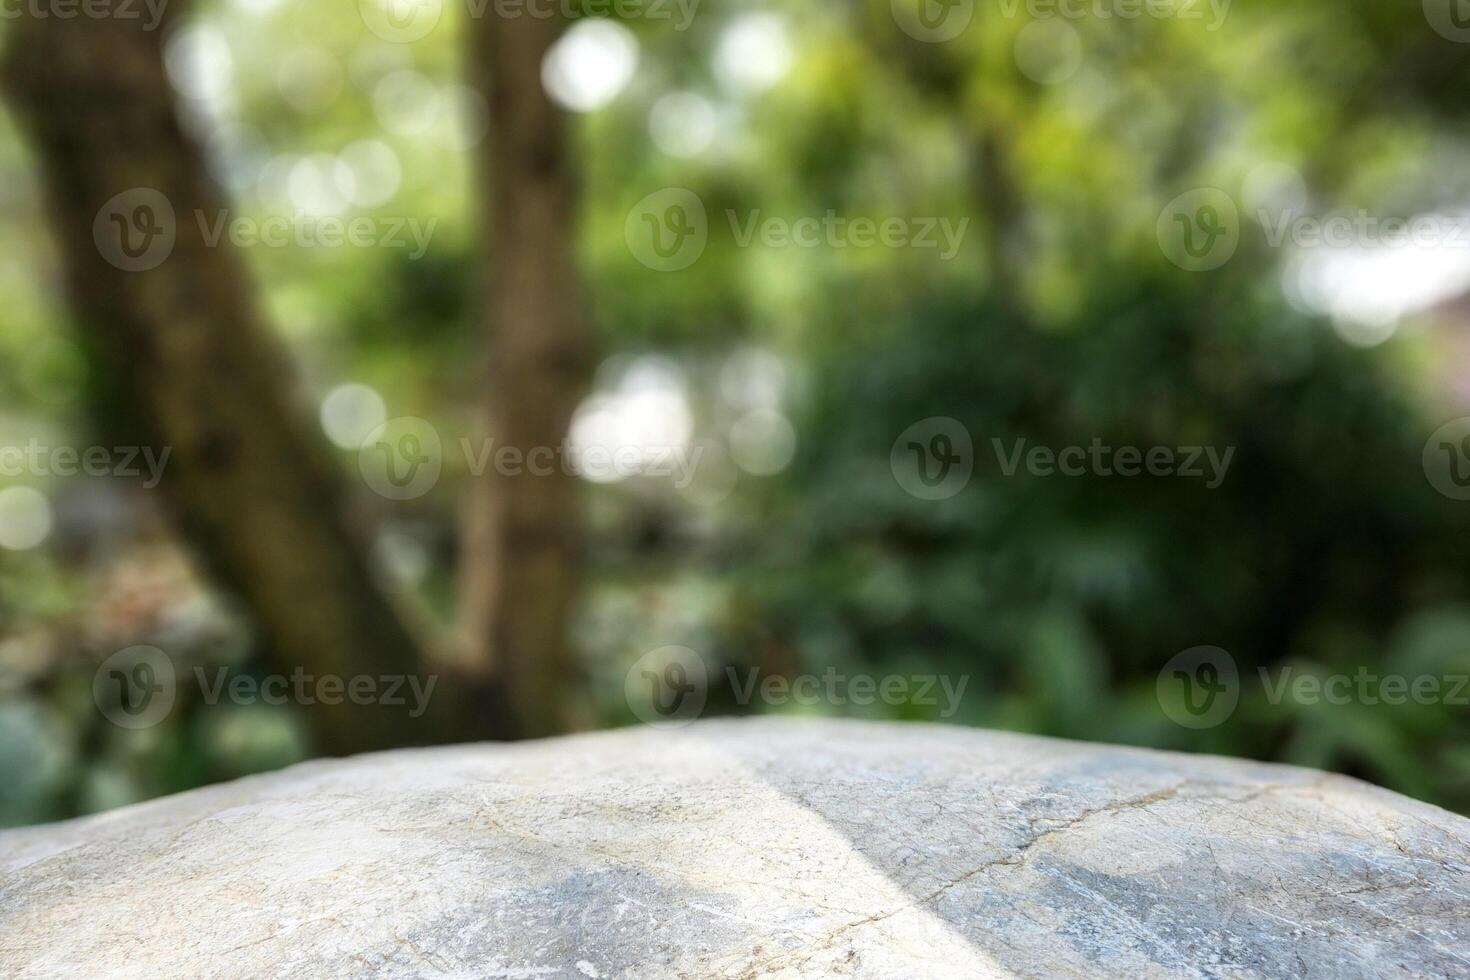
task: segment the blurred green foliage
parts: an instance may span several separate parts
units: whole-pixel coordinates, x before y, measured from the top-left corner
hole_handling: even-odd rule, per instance
[[[633,721],[622,680],[646,650],[683,643],[721,667],[970,676],[957,722],[1276,760],[1339,770],[1470,812],[1470,725],[1464,705],[1271,705],[1256,672],[1470,674],[1470,512],[1429,485],[1419,459],[1430,432],[1463,410],[1463,308],[1412,311],[1385,342],[1364,348],[1287,298],[1292,259],[1247,218],[1237,256],[1214,272],[1187,273],[1168,262],[1155,234],[1159,211],[1181,191],[1212,185],[1245,202],[1261,163],[1300,174],[1313,214],[1348,206],[1402,216],[1454,209],[1470,196],[1462,99],[1468,48],[1436,35],[1417,5],[1235,2],[1220,27],[1178,18],[1080,19],[1018,61],[1032,17],[983,6],[971,28],[949,44],[925,45],[898,31],[888,1],[771,4],[790,46],[790,65],[769,89],[736,89],[715,69],[724,34],[751,8],[709,0],[685,33],[662,21],[629,20],[640,54],[634,79],[607,107],[574,120],[584,174],[583,261],[607,388],[638,363],[678,375],[705,463],[689,493],[649,479],[589,487],[586,610],[574,628],[604,725]],[[394,414],[432,418],[451,445],[472,431],[484,364],[472,154],[478,115],[455,127],[460,68],[454,18],[412,46],[381,42],[346,7],[218,2],[200,6],[195,22],[227,42],[226,102],[193,113],[244,216],[292,213],[292,166],[368,138],[388,146],[402,173],[391,197],[349,212],[439,222],[425,258],[387,249],[248,249],[248,258],[305,376],[309,404],[346,380],[372,385]],[[139,734],[107,726],[90,701],[91,670],[113,649],[167,635],[177,662],[258,671],[242,620],[183,576],[167,575],[141,615],[99,628],[112,581],[151,559],[162,532],[133,516],[67,533],[65,501],[88,498],[50,477],[32,480],[56,501],[59,529],[45,548],[0,554],[0,762],[0,824],[59,817],[287,763],[313,752],[296,709],[182,704],[166,724]],[[40,431],[57,443],[101,438],[85,412],[88,364],[68,339],[40,204],[21,143],[8,124],[0,133],[0,441],[16,445]],[[828,213],[973,219],[953,261],[920,250],[739,247],[728,219]],[[1004,476],[990,440],[1011,444],[1235,447],[1232,469],[1217,490],[1189,479]],[[441,621],[451,614],[456,500],[466,475],[451,454],[446,479],[424,500],[377,509],[388,529],[385,565]],[[1231,651],[1244,678],[1241,708],[1223,726],[1195,732],[1168,721],[1154,693],[1159,670],[1175,653],[1205,643]],[[889,469],[889,449],[907,426],[934,415],[959,420],[975,436],[976,475],[959,496],[932,503],[905,494]],[[710,214],[710,245],[689,270],[664,274],[639,264],[624,238],[630,207],[665,186],[692,189]],[[796,430],[800,448],[784,473],[757,478],[729,463],[730,426],[743,410],[741,364],[753,364]],[[649,138],[649,112],[673,90],[697,93],[712,107],[714,138],[695,156],[672,156]],[[888,713],[933,718],[935,709],[909,704]],[[711,710],[738,710],[722,687]]]

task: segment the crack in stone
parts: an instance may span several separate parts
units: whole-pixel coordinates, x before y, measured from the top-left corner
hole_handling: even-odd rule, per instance
[[[874,914],[840,926],[803,948],[784,952],[754,965],[741,976],[740,980],[750,980],[771,965],[805,952],[798,964],[804,963],[834,943],[841,935],[866,925],[885,920],[906,911],[930,905],[952,889],[985,872],[1000,866],[1018,866],[1024,863],[1029,853],[1041,842],[1068,831],[1097,816],[1143,808],[1175,797],[1189,783],[1182,781],[1169,787],[1132,799],[1119,801],[1085,811],[1069,819],[1060,826],[1049,829],[1035,836],[1019,847],[1015,852],[980,865],[925,895],[891,910]],[[809,949],[813,944],[820,948]]]

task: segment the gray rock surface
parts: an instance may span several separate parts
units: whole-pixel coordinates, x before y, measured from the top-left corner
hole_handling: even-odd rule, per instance
[[[529,744],[407,751],[306,765],[67,823],[0,833],[0,976],[612,978],[1127,976],[1282,977],[1470,976],[1470,820],[1350,779],[1287,767],[929,726],[763,720],[702,723],[681,731],[629,730]]]

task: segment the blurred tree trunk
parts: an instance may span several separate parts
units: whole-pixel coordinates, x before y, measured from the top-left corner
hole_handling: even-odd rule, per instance
[[[590,355],[575,258],[576,179],[560,111],[547,96],[540,77],[543,59],[564,25],[559,17],[497,16],[490,10],[470,22],[470,63],[475,82],[490,108],[491,128],[481,159],[481,186],[489,236],[485,286],[490,355],[487,422],[495,447],[515,447],[525,456],[540,448],[536,472],[498,473],[489,466],[467,507],[460,605],[471,657],[497,676],[526,734],[550,734],[568,725],[568,693],[579,685],[566,631],[576,589],[579,515],[577,479],[566,470],[560,449],[585,386]]]
[[[973,64],[947,54],[943,47],[893,34],[886,24],[872,42],[876,49],[892,59],[917,88],[939,102],[947,117],[956,122],[956,134],[965,150],[971,195],[979,212],[979,226],[986,248],[986,274],[990,285],[1000,299],[1015,306],[1020,303],[1031,250],[1026,203],[1017,177],[1013,134],[1014,114],[1005,112],[997,101],[982,96],[978,100],[968,81]]]
[[[983,229],[986,241],[990,279],[998,295],[1012,302],[1019,301],[1029,260],[1024,198],[1016,182],[1010,161],[1011,147],[1000,125],[982,125],[980,131],[971,133],[968,142],[971,185],[974,197],[983,210]]]
[[[346,493],[324,443],[309,427],[291,383],[292,374],[264,319],[242,258],[225,239],[208,246],[198,215],[214,220],[226,205],[207,175],[200,150],[181,128],[160,52],[164,31],[147,32],[132,18],[38,17],[31,13],[11,22],[2,81],[35,148],[75,322],[129,416],[109,421],[124,426],[140,441],[173,450],[163,484],[176,518],[218,578],[238,593],[262,630],[273,669],[348,676],[415,673],[425,666],[414,636],[372,573],[359,529],[351,526]],[[432,740],[429,716],[413,722],[404,710],[318,704],[308,711],[330,751],[347,752]],[[115,266],[120,246],[138,249],[170,221],[166,211],[134,196],[116,217],[98,214],[116,194],[151,187],[171,204],[178,240],[158,267],[129,272]],[[460,719],[447,738],[488,729],[494,718]],[[443,708],[464,712],[455,702],[475,691],[436,692]]]

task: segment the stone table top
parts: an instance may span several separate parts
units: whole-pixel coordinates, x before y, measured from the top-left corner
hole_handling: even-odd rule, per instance
[[[1276,765],[927,725],[769,719],[701,722],[683,730],[632,729],[531,743],[410,750],[306,764],[78,820],[0,833],[0,976],[579,978],[650,977],[1470,977],[1470,820],[1352,779]]]

